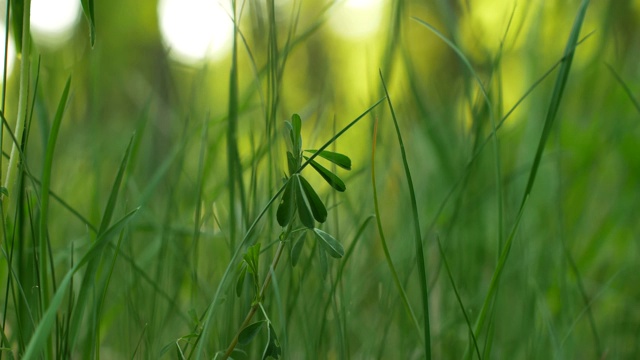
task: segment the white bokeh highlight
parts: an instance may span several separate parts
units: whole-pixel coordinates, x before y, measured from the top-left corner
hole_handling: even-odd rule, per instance
[[[81,12],[81,4],[80,0],[32,0],[30,17],[32,34],[36,43],[52,46],[58,46],[70,39],[79,20]]]
[[[229,51],[233,34],[233,25],[230,15],[230,10],[214,0],[159,0],[158,11],[160,30],[163,40],[173,58],[183,63],[190,64],[196,64],[208,59],[217,60],[225,56]]]

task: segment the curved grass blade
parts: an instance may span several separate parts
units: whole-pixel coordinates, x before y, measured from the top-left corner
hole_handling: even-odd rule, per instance
[[[589,2],[589,0],[583,0],[581,4],[573,24],[572,29],[566,44],[564,55],[564,60],[561,65],[552,94],[543,129],[534,159],[515,223],[501,253],[490,283],[489,289],[484,301],[475,325],[474,333],[479,335],[479,331],[483,328],[487,313],[497,290],[503,270],[509,255],[510,249],[527,201],[529,197],[534,184],[546,143],[551,131],[554,121],[556,117],[571,67],[572,60],[574,56],[580,30],[584,20]],[[468,358],[470,358],[469,348],[466,353]]]
[[[305,156],[304,157],[310,164],[323,178],[329,185],[338,191],[343,192],[347,189],[343,181],[336,175],[315,161]]]
[[[421,291],[424,316],[424,331],[425,358],[429,360],[431,356],[430,331],[429,309],[428,296],[428,291],[425,259],[418,213],[417,206],[417,202],[412,179],[400,130],[393,106],[381,71],[380,76],[395,127],[402,157],[403,164],[410,196],[414,228],[415,234],[414,239],[416,254],[416,258],[420,280],[420,287]]]
[[[305,152],[316,153],[321,157],[346,170],[351,170],[351,159],[347,156],[343,154],[329,151],[326,150],[318,152],[317,150],[305,150]]]
[[[408,300],[407,294],[402,285],[390,255],[383,229],[380,215],[379,206],[375,176],[375,151],[377,135],[377,119],[374,123],[372,153],[372,161],[371,170],[373,193],[374,208],[377,226],[383,250],[387,264],[391,272],[394,283],[399,293],[405,307],[405,308],[409,314],[421,341],[424,341],[421,336],[421,331],[418,320]]]
[[[287,226],[291,220],[293,216],[295,208],[293,188],[293,180],[291,177],[286,183],[284,192],[280,203],[278,207],[276,216],[278,222],[281,227]]]
[[[43,312],[47,308],[49,299],[49,286],[47,280],[47,276],[49,269],[47,265],[47,247],[48,221],[50,194],[50,185],[53,162],[53,156],[62,119],[67,103],[69,93],[71,77],[69,77],[64,88],[48,138],[42,175],[41,192],[41,206],[39,227],[40,231],[39,247],[40,261],[39,267],[40,273],[40,286]]]
[[[88,21],[90,30],[90,42],[92,49],[95,45],[96,33],[95,21],[94,4],[94,0],[81,0],[83,11]]]
[[[293,246],[291,250],[291,264],[294,268],[297,264],[303,248],[305,237],[306,239],[306,234],[307,233],[303,232]]]
[[[327,218],[327,211],[325,206],[311,185],[307,181],[304,177],[300,175],[299,180],[302,186],[302,188],[309,202],[313,216],[315,220],[321,223],[325,222]]]
[[[68,295],[68,291],[74,274],[82,267],[100,255],[110,239],[114,235],[120,231],[132,218],[140,208],[136,208],[121,219],[99,236],[90,249],[76,265],[70,270],[67,273],[59,285],[56,292],[33,334],[23,356],[24,359],[30,359],[35,358],[40,354],[55,323],[58,310],[64,298]]]
[[[334,238],[329,234],[319,229],[315,228],[313,230],[316,236],[320,240],[320,243],[324,250],[331,256],[335,258],[342,258],[344,255],[344,249],[342,245]]]
[[[293,176],[293,187],[295,191],[296,206],[298,211],[298,215],[302,224],[308,228],[313,229],[315,225],[310,203],[305,194],[301,184],[300,178],[301,177],[297,174]]]

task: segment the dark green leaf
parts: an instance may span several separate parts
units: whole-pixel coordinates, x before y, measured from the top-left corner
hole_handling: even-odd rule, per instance
[[[294,149],[293,149],[296,154],[299,154],[301,151],[302,142],[301,135],[301,119],[299,115],[297,114],[293,114],[292,117],[292,122],[294,139],[293,144],[294,142]]]
[[[295,141],[294,137],[294,133],[293,126],[290,122],[285,120],[285,134],[289,142],[288,145],[290,145],[292,150],[294,150],[294,141]]]
[[[253,323],[245,327],[240,333],[238,337],[238,343],[243,346],[245,346],[250,343],[257,334],[258,334],[266,320],[262,320]]]
[[[15,39],[16,51],[20,55],[22,51],[23,17],[24,19],[24,0],[11,0],[11,12],[12,20],[14,39]]]
[[[236,293],[237,297],[240,297],[242,292],[242,291],[247,270],[246,262],[245,264],[243,261],[242,266],[236,284]]]
[[[281,352],[281,348],[279,342],[277,338],[276,333],[270,322],[268,325],[268,343],[265,349],[263,354],[262,359],[265,360],[271,357],[275,359],[279,359]]]
[[[308,228],[313,229],[315,224],[314,220],[309,202],[302,188],[299,174],[293,176],[294,181],[295,195],[299,217],[302,224]]]
[[[323,158],[346,170],[351,170],[351,159],[347,156],[343,154],[338,153],[324,150],[319,153],[318,156]],[[316,153],[318,150],[305,150],[305,152]]]
[[[256,243],[248,248],[247,252],[243,257],[248,266],[248,271],[253,274],[257,274],[259,262],[260,247],[260,243]]]
[[[342,245],[334,238],[329,234],[319,229],[313,229],[322,246],[329,254],[331,256],[335,258],[340,258],[344,256],[344,249]]]
[[[94,0],[81,0],[82,8],[83,6],[83,11],[89,23],[90,33],[90,42],[92,49],[95,45],[96,31],[95,25],[94,4]]]
[[[311,207],[312,212],[314,217],[318,222],[323,223],[327,220],[327,211],[323,203],[311,185],[307,181],[304,177],[300,176],[299,177],[302,187]]]
[[[331,186],[338,191],[343,192],[347,189],[343,181],[336,175],[318,163],[311,159],[310,164],[325,180]],[[310,159],[305,156],[305,159]]]
[[[293,267],[295,267],[299,259],[301,252],[303,248],[304,242],[306,236],[306,232],[303,232],[293,246],[291,250],[291,263]]]
[[[289,223],[294,213],[295,207],[293,187],[293,182],[291,177],[287,183],[280,203],[278,207],[276,216],[278,222],[281,227],[286,227]]]
[[[287,151],[287,161],[289,173],[290,176],[294,174],[298,169],[299,165],[298,162],[294,156],[291,152]]]
[[[0,194],[1,194],[6,197],[10,196],[9,195],[8,189],[5,187],[0,187]]]

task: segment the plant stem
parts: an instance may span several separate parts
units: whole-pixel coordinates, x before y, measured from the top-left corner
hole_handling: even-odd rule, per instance
[[[15,170],[17,159],[20,155],[18,149],[21,145],[24,123],[27,116],[27,112],[29,92],[30,51],[31,47],[30,42],[30,12],[31,0],[25,0],[23,7],[22,45],[20,76],[20,82],[18,106],[18,112],[16,120],[16,125],[14,129],[15,137],[18,143],[13,143],[6,174],[4,186],[11,196],[11,187],[15,177]]]
[[[240,334],[245,327],[248,326],[251,320],[259,308],[262,300],[271,281],[273,270],[274,272],[276,268],[285,246],[285,241],[281,241],[277,249],[270,268],[271,269],[267,274],[264,281],[258,296],[259,301],[255,302],[251,307],[247,315],[235,335],[222,358],[224,360],[226,360],[231,354],[235,348],[238,342]]]

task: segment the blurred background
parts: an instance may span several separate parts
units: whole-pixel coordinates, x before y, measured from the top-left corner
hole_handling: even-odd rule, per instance
[[[428,279],[432,351],[434,358],[460,358],[472,341],[451,283],[455,285],[472,325],[481,309],[502,248],[514,225],[540,138],[558,70],[581,1],[445,0],[246,1],[182,0],[138,1],[111,0],[95,2],[96,42],[91,46],[88,23],[79,0],[31,0],[30,97],[33,107],[24,162],[39,179],[50,127],[67,78],[71,77],[70,95],[55,150],[50,188],[59,199],[51,202],[48,226],[50,253],[57,281],[92,245],[128,142],[134,144],[116,209],[117,217],[142,206],[122,235],[122,246],[108,248],[95,277],[107,293],[103,304],[90,306],[71,358],[100,354],[105,358],[178,358],[192,350],[206,311],[235,250],[251,224],[281,186],[286,167],[283,124],[295,112],[303,118],[303,148],[316,149],[384,96],[380,74],[384,77],[401,130],[415,187]],[[640,1],[636,0],[591,1],[560,106],[527,206],[517,228],[500,286],[486,325],[476,337],[485,358],[557,358],[632,359],[640,356],[640,221]],[[351,156],[353,171],[336,170],[348,186],[346,192],[337,194],[310,170],[308,178],[330,209],[325,228],[353,252],[348,259],[331,260],[325,268],[312,238],[307,239],[299,265],[291,267],[286,253],[265,303],[287,358],[424,358],[422,341],[395,288],[375,224],[371,177],[373,124],[378,121],[375,167],[382,223],[395,266],[417,317],[423,319],[409,193],[392,117],[386,101],[377,106],[329,148]],[[250,295],[235,298],[233,279],[223,283],[223,298],[204,341],[208,359],[227,347],[252,302]],[[19,325],[23,307],[37,303],[37,292],[27,291],[23,301],[5,295],[4,332],[15,355],[22,352],[39,318]],[[4,116],[13,128],[17,114],[21,58],[13,29],[8,31]],[[266,275],[281,230],[270,208],[249,241],[262,243],[262,276]],[[29,255],[34,232],[26,230],[20,239],[6,235],[1,270],[3,290],[11,288],[8,261],[14,241],[22,241]],[[245,349],[247,359],[259,356],[267,340],[264,333]],[[14,266],[26,291],[30,272]],[[450,267],[450,281],[436,242],[439,238]],[[2,150],[9,155],[13,139],[4,131]],[[27,182],[25,192],[37,195],[38,186]],[[1,1],[0,19],[6,19],[6,1]],[[73,291],[78,291],[83,276],[77,274]],[[234,58],[234,17],[238,25]],[[450,46],[424,23],[438,30]]]

